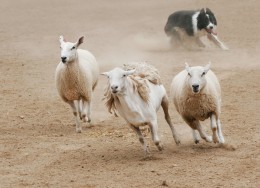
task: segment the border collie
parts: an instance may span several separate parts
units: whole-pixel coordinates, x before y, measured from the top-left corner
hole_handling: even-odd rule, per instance
[[[216,31],[217,21],[212,11],[208,8],[204,9],[203,7],[201,10],[187,10],[174,12],[174,13],[170,15],[164,29],[166,34],[170,37],[171,37],[171,40],[176,40],[181,41],[183,35],[186,35],[194,38],[197,44],[201,47],[205,47],[205,46],[200,39],[201,36],[203,36],[207,35],[208,39],[215,43],[218,46],[224,50],[228,50],[228,48],[218,39]]]

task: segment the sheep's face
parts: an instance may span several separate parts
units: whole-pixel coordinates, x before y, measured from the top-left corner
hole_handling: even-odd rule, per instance
[[[84,36],[80,37],[76,43],[66,42],[66,40],[62,37],[64,36],[60,36],[60,42],[61,56],[61,60],[64,64],[75,60],[77,52],[77,49],[80,44],[83,43]]]
[[[108,77],[108,81],[109,83],[110,89],[113,95],[119,95],[124,93],[126,86],[126,84],[127,76],[132,74],[136,71],[134,70],[132,70],[126,71],[119,68],[114,68],[114,69],[108,72],[105,72],[101,74],[104,75]]]
[[[205,86],[207,82],[205,77],[207,73],[210,68],[210,63],[204,67],[199,66],[195,67],[189,67],[189,66],[187,63],[185,69],[186,69],[188,76],[187,75],[188,84],[193,93],[196,94],[200,93],[200,92]]]

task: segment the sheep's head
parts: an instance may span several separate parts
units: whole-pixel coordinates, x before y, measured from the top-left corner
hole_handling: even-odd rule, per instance
[[[205,67],[198,66],[194,67],[188,67],[190,66],[186,63],[185,69],[186,69],[188,76],[188,84],[190,87],[193,93],[198,94],[205,86],[207,82],[205,77],[210,68],[211,63],[207,64]]]
[[[69,42],[66,41],[63,36],[60,36],[59,41],[60,41],[61,57],[61,61],[64,63],[70,62],[74,60],[76,57],[77,47],[78,49],[79,45],[83,43],[84,37],[85,36],[80,37],[77,42],[73,43]]]
[[[104,75],[108,77],[108,80],[111,92],[114,95],[122,94],[124,92],[126,85],[127,76],[133,74],[135,71],[135,69],[126,71],[119,68],[114,68],[114,69],[108,72],[105,72],[101,74]]]

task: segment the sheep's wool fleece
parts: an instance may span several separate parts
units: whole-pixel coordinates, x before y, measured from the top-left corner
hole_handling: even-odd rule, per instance
[[[128,76],[131,80],[133,84],[134,90],[138,92],[139,96],[141,97],[143,101],[148,102],[149,100],[149,94],[150,90],[147,82],[151,82],[152,84],[159,85],[161,84],[161,79],[159,75],[158,70],[154,67],[144,62],[133,62],[135,63],[125,64],[123,67],[124,70],[130,70],[134,69],[136,70],[133,75]],[[114,99],[110,90],[109,83],[107,87],[105,90],[104,97],[105,95],[104,100],[106,100],[106,105],[108,109],[108,110],[111,114],[112,113],[112,109],[114,113],[116,117],[117,115],[115,111],[116,109],[114,102]]]

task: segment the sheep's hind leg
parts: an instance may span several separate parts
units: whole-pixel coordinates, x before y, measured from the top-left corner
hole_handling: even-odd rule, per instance
[[[172,132],[172,134],[176,144],[178,145],[180,144],[180,140],[176,131],[171,121],[171,119],[168,111],[169,107],[169,102],[167,96],[163,97],[161,104],[162,107],[165,115],[165,119],[167,122]]]
[[[217,129],[220,143],[225,143],[225,140],[222,133],[221,123],[219,119],[217,119]]]
[[[148,123],[149,126],[151,130],[152,136],[154,143],[157,147],[159,151],[162,151],[163,150],[163,146],[160,141],[158,134],[158,130],[157,119],[154,120]]]
[[[91,112],[91,103],[88,101],[82,100],[83,108],[82,106],[81,119],[85,122],[89,122],[90,124],[91,120],[90,116]]]
[[[81,133],[82,131],[82,129],[80,123],[79,110],[79,106],[78,101],[68,101],[68,103],[71,107],[72,108],[76,123],[76,131],[77,133]]]
[[[217,129],[216,116],[217,115],[213,114],[210,116],[211,123],[211,127],[213,134],[213,139],[214,143],[219,143],[219,138],[217,133]]]
[[[134,130],[138,136],[139,138],[139,140],[143,147],[144,148],[145,156],[149,157],[150,155],[150,153],[146,142],[143,135],[142,134],[139,128],[140,127],[136,127],[133,125],[129,124],[130,128]]]

